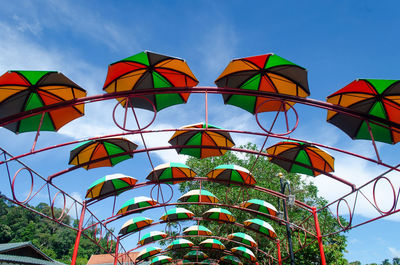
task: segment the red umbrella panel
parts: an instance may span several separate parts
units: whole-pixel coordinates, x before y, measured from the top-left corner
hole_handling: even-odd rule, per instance
[[[67,101],[78,99],[86,96],[86,91],[61,73],[53,71],[10,71],[0,76],[0,119],[16,114]],[[61,108],[54,109],[43,114],[36,115],[5,125],[4,127],[16,133],[35,131],[57,131],[63,126],[71,121],[84,115],[84,105],[80,104]]]
[[[373,116],[399,124],[400,128],[400,80],[363,79],[359,79],[352,82],[348,85],[338,91],[327,97],[327,102],[351,109],[360,113]],[[375,141],[394,144],[400,141],[400,132],[391,127],[388,128],[379,124],[371,123],[359,118],[331,110],[328,111],[327,121],[341,129],[353,139],[371,139],[371,133]]]
[[[239,88],[244,90],[248,90],[266,92],[289,95],[301,97],[307,97],[310,93],[307,78],[307,70],[275,54],[266,54],[257,56],[236,59],[229,63],[227,67],[215,82],[218,87],[225,88]],[[280,111],[284,110],[282,105],[279,101],[273,100],[264,104],[268,98],[263,97],[229,94],[223,94],[224,103],[234,105],[255,114],[257,112],[276,111]],[[289,106],[295,104],[292,102],[288,102]]]
[[[177,58],[146,51],[145,51],[116,62],[109,66],[105,83],[103,89],[108,93],[128,91],[141,92],[152,89],[179,87],[184,88],[197,86],[198,81],[184,60]],[[182,93],[161,93],[143,96],[149,100],[138,97],[133,97],[130,99],[132,106],[153,111],[153,103],[157,111],[176,104],[186,103],[190,94],[186,92]],[[126,98],[120,98],[119,100],[124,107],[126,103]]]

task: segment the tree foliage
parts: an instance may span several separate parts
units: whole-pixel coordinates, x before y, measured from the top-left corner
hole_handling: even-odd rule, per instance
[[[223,156],[203,159],[189,158],[186,164],[190,167],[201,177],[205,177],[208,172],[217,166],[223,164],[234,164],[249,169],[255,177],[258,185],[274,191],[280,191],[280,180],[277,174],[283,170],[279,167],[269,162],[266,158],[261,156],[257,159],[256,155],[250,154],[237,154],[233,152],[228,152]],[[266,193],[252,189],[235,186],[228,186],[210,182],[202,182],[202,188],[211,192],[215,195],[224,203],[230,205],[238,205],[242,202],[249,199],[262,199],[272,204],[278,209],[278,202],[276,197]],[[291,190],[297,200],[304,202],[309,205],[319,208],[328,202],[319,196],[317,187],[297,174],[292,174],[284,173],[285,180],[290,182]],[[276,249],[276,243],[257,233],[227,224],[223,225],[216,222],[204,222],[200,222],[219,236],[224,237],[233,232],[244,232],[250,234],[259,244],[260,249],[270,253],[272,256],[277,257],[277,252],[270,249]],[[347,260],[343,257],[346,245],[346,237],[342,234],[336,234],[328,238],[324,238],[324,247],[327,264],[348,264]],[[320,264],[320,256],[317,243],[313,243],[295,254],[295,264],[300,265]],[[229,209],[237,219],[238,224],[248,219],[255,218],[263,219],[272,225],[281,240],[285,238],[286,233],[285,226],[262,216],[255,216],[247,212],[235,209]],[[335,218],[327,211],[321,211],[319,214],[319,221],[324,234],[339,230],[340,228]],[[298,224],[310,215],[310,213],[298,207],[290,207],[288,210],[288,216],[291,222]],[[312,239],[309,235],[305,240],[303,233],[295,233],[292,235],[295,252],[300,248],[300,242],[310,243]],[[187,208],[195,213],[195,216],[200,216],[208,209],[212,208],[212,206],[200,205],[190,205]],[[186,192],[190,190],[199,188],[199,183],[195,182],[187,182],[179,184],[181,192]],[[308,222],[302,225],[315,234],[313,219],[309,218]],[[288,255],[286,248],[286,239],[282,244],[281,248],[283,257]],[[242,148],[256,150],[256,146],[252,144],[248,144]],[[264,256],[258,253],[259,261],[268,263]],[[230,243],[225,243],[228,249],[237,245]],[[192,239],[195,243],[202,239]],[[285,260],[283,264],[289,264],[289,260]],[[280,207],[282,212],[283,207]]]
[[[28,210],[10,203],[0,196],[0,243],[31,241],[36,246],[47,255],[52,258],[61,262],[69,264],[71,260],[76,234],[74,230],[56,223]],[[82,236],[80,241],[80,245],[78,255],[77,264],[86,264],[91,255],[104,253],[105,252],[86,237]],[[51,217],[51,210],[50,206],[44,203],[31,208]],[[78,222],[67,215],[62,222],[77,227]],[[55,207],[54,212],[55,216],[60,216],[62,210]],[[104,248],[106,245],[106,240],[102,239],[100,243]]]

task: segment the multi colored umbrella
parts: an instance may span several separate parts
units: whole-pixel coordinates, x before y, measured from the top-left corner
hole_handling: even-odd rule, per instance
[[[241,232],[237,232],[235,233],[230,234],[226,237],[229,239],[238,242],[240,242],[247,245],[251,247],[257,247],[258,245],[256,241],[249,235]]]
[[[220,165],[215,168],[207,174],[207,178],[219,180],[234,184],[241,184],[254,185],[256,182],[253,175],[245,168],[235,165]]]
[[[218,198],[213,194],[210,192],[206,190],[201,189],[195,189],[197,190],[192,190],[186,193],[179,198],[178,201],[185,202],[200,202],[217,203],[219,202]]]
[[[255,262],[257,259],[253,252],[247,248],[240,246],[239,247],[235,247],[231,249],[232,252],[237,255],[245,258],[253,262]]]
[[[167,237],[169,235],[165,233],[160,231],[152,231],[148,233],[147,233],[141,237],[139,241],[138,240],[138,244],[143,245],[145,245],[156,241],[161,240]]]
[[[199,243],[200,247],[205,248],[209,248],[221,250],[227,249],[226,248],[219,240],[215,239],[207,239]]]
[[[124,203],[117,213],[118,214],[125,214],[130,211],[132,211],[136,209],[139,209],[153,206],[157,204],[158,202],[148,197],[144,196],[140,196],[129,200]],[[138,213],[143,211],[135,211],[135,213]]]
[[[189,248],[193,246],[194,245],[191,241],[184,239],[176,239],[169,245],[167,247],[168,250],[172,250],[184,248]]]
[[[86,193],[85,198],[97,199],[108,196],[114,195],[118,195],[132,187],[136,184],[137,181],[138,180],[132,177],[119,174],[115,174],[111,175],[108,175],[99,179],[92,183]]]
[[[172,260],[172,258],[168,256],[162,255],[156,257],[151,260],[150,265],[158,265],[170,263]]]
[[[176,131],[169,141],[172,146],[178,146],[175,148],[179,154],[184,154],[192,156],[198,158],[203,158],[215,156],[221,156],[225,154],[227,150],[222,148],[230,148],[235,145],[229,133],[221,131],[213,131],[207,130],[207,128],[214,129],[223,129],[209,124],[207,125],[203,123],[199,123],[197,124],[189,125],[181,127],[179,131]],[[199,146],[194,148],[187,148],[184,146]],[[213,147],[215,148],[206,148],[209,146]]]
[[[163,250],[162,249],[157,247],[148,247],[139,252],[139,253],[136,258],[136,262],[143,260],[159,253]]]
[[[342,106],[361,113],[373,116],[399,124],[400,124],[400,80],[361,79],[357,79],[338,91],[327,97],[327,101],[333,104]],[[333,124],[342,130],[353,139],[372,139],[366,122],[356,117],[329,110],[327,117],[327,121]],[[394,128],[386,128],[378,124],[368,123],[375,141],[394,144],[400,141],[400,132],[392,130]]]
[[[219,208],[213,208],[203,213],[203,217],[210,219],[227,222],[235,222],[236,220],[236,219],[232,214],[231,212],[225,209]]]
[[[296,173],[300,173],[312,176],[316,176],[324,172],[330,172],[334,171],[334,159],[331,155],[315,146],[307,143],[303,143],[292,141],[283,141],[285,142],[280,142],[268,148],[267,148],[266,152],[270,155],[269,161],[278,165],[284,169],[289,172]]]
[[[148,226],[150,226],[153,221],[153,220],[146,217],[136,217],[132,219],[127,221],[121,228],[119,232],[119,235],[125,235],[134,232],[136,232]]]
[[[240,88],[240,89],[289,95],[301,97],[306,97],[311,94],[308,87],[307,74],[307,70],[293,63],[274,54],[266,54],[257,56],[238,59],[231,61],[223,72],[215,82],[218,87],[225,88]],[[262,97],[228,94],[223,94],[224,103],[236,106],[246,110],[254,114],[257,112],[276,111],[282,110],[282,104],[276,101],[271,101],[265,104],[262,103],[269,98]],[[291,105],[295,104],[292,102],[288,102]]]
[[[184,181],[178,181],[173,179],[188,178],[192,178],[196,176],[196,173],[183,163],[175,163],[171,162],[169,163],[162,164],[154,168],[154,170],[145,178],[148,179],[146,180],[158,182],[156,181],[162,181],[163,183],[172,184],[183,182]],[[163,181],[165,180],[174,180],[172,181]]]
[[[277,235],[272,226],[268,223],[260,219],[251,219],[245,221],[244,224],[247,228],[251,228],[252,229],[268,236],[273,239],[274,239],[278,236]]]
[[[211,230],[210,230],[204,226],[200,225],[194,225],[189,227],[183,231],[183,234],[188,235],[199,235],[208,236],[212,235],[212,234]]]
[[[243,264],[240,259],[235,256],[231,255],[227,255],[222,257],[221,256],[220,260],[222,264],[226,264],[239,265],[243,265]]]
[[[8,71],[0,77],[0,119],[16,114],[59,103],[85,97],[87,92],[61,73],[53,71]],[[43,114],[38,114],[3,126],[15,133],[34,131],[57,131],[63,126],[71,121],[84,115],[84,104],[80,104],[51,110]]]
[[[130,152],[134,151],[138,146],[125,138],[104,138],[106,139],[101,139],[86,141],[77,146],[70,152],[69,165],[83,165],[82,167],[86,169],[91,169],[99,167],[111,167],[123,161],[133,157],[134,156]]]
[[[166,222],[172,222],[176,221],[183,220],[191,219],[194,215],[194,213],[186,209],[182,208],[171,208],[173,209],[169,209],[160,219]]]
[[[258,199],[251,199],[249,200],[244,202],[240,204],[241,207],[254,210],[260,212],[271,215],[276,217],[277,215],[277,209],[271,204],[265,201]]]
[[[146,90],[150,90],[155,88],[192,87],[197,85],[198,81],[184,60],[172,57],[145,51],[129,57],[114,63],[109,66],[105,83],[103,89],[108,93],[127,91],[142,92]],[[186,103],[190,94],[189,91],[182,93],[159,93],[145,96],[149,101],[142,98],[130,98],[132,106],[153,111],[153,106],[149,102],[153,103],[157,111],[173,105]],[[126,98],[120,98],[119,101],[125,106],[126,102]]]
[[[207,259],[208,257],[208,255],[202,251],[198,250],[193,250],[184,255],[184,258],[191,260],[197,260],[195,261]]]

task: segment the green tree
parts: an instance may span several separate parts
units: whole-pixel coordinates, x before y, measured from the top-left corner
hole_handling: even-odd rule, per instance
[[[237,154],[232,152],[228,152],[223,156],[203,159],[189,158],[186,164],[190,167],[201,177],[205,177],[207,173],[215,167],[222,164],[235,164],[252,170],[253,175],[256,177],[257,185],[276,191],[280,191],[280,181],[277,175],[283,169],[267,161],[269,160],[261,156],[257,159],[255,155],[251,154]],[[237,205],[245,200],[255,198],[264,200],[277,206],[277,199],[273,196],[257,190],[242,188],[238,186],[227,186],[210,182],[202,182],[202,187],[217,196],[220,200],[229,205]],[[328,203],[322,197],[318,196],[318,188],[310,182],[306,182],[299,174],[291,174],[285,173],[285,179],[290,181],[292,192],[298,200],[319,208]],[[328,238],[324,238],[324,247],[327,264],[348,264],[347,260],[343,257],[346,245],[346,237],[342,234],[337,234]],[[256,233],[228,225],[221,225],[215,222],[200,222],[215,232],[218,231],[218,235],[224,237],[233,232],[244,232],[249,234],[258,241],[259,247],[267,252],[271,249],[276,249],[275,243]],[[298,265],[320,264],[320,259],[319,250],[317,244],[313,243],[295,255],[296,263]],[[335,218],[326,211],[319,212],[319,220],[324,233],[340,230]],[[310,215],[310,213],[296,207],[288,208],[288,215],[291,222],[298,223]],[[255,217],[248,213],[234,209],[229,209],[237,219],[237,222],[241,223],[246,220]],[[259,216],[257,218],[264,219],[272,225],[281,239],[286,233],[285,226]],[[203,212],[213,207],[202,205],[190,205],[187,208],[194,212],[196,216],[201,216]],[[199,188],[199,183],[195,182],[185,182],[180,184],[180,188],[181,192],[186,192],[192,189]],[[301,240],[305,240],[301,232],[293,236],[293,242],[295,250],[299,248],[299,244],[297,240],[297,235]],[[312,229],[313,225],[312,217],[305,225],[308,229]],[[256,146],[252,144],[248,144],[245,149],[256,150]],[[260,262],[267,262],[262,255],[258,255]],[[281,247],[283,255],[288,255],[285,247]],[[226,243],[227,249],[236,246],[230,243]],[[195,243],[202,239],[193,239]],[[276,257],[276,252],[271,254]],[[309,236],[307,240],[311,240]]]

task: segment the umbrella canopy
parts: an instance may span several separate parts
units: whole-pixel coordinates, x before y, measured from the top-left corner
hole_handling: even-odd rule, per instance
[[[143,245],[145,245],[165,238],[169,235],[165,233],[160,231],[152,231],[142,236],[138,242],[138,244]]]
[[[186,209],[182,208],[174,208],[170,209],[159,219],[168,222],[172,222],[176,221],[183,220],[191,219],[194,215],[194,213]]]
[[[232,252],[237,255],[245,258],[253,262],[255,262],[257,259],[253,252],[247,248],[246,247],[238,246],[240,247],[235,247],[231,249]]]
[[[122,206],[118,211],[117,214],[125,214],[130,211],[137,209],[145,208],[148,207],[156,205],[158,202],[148,197],[144,196],[138,196],[140,197],[136,197],[125,202]],[[138,213],[143,211],[135,211],[135,213]]]
[[[209,236],[213,234],[212,233],[211,230],[210,230],[204,226],[200,225],[194,225],[189,227],[183,231],[183,234],[188,235],[205,235]]]
[[[192,190],[188,192],[181,196],[178,200],[182,202],[201,202],[218,203],[219,201],[217,197],[209,191],[201,189],[195,189],[197,190]]]
[[[249,219],[251,220],[246,220],[244,223],[245,226],[259,232],[264,234],[270,237],[270,238],[274,239],[278,236],[277,235],[272,226],[268,223],[260,219]]]
[[[151,260],[150,264],[153,265],[159,265],[169,263],[172,261],[172,258],[168,256],[162,255],[160,256],[155,257]]]
[[[258,245],[256,241],[249,235],[241,232],[237,232],[235,233],[229,234],[227,237],[228,239],[243,243],[251,247],[257,247]]]
[[[307,78],[307,70],[295,64],[274,54],[266,54],[257,56],[238,59],[231,61],[223,72],[215,82],[218,87],[225,88],[239,88],[245,90],[249,90],[289,95],[303,97],[310,95]],[[261,97],[240,95],[228,94],[223,94],[224,103],[236,106],[246,110],[253,114],[257,112],[276,111],[282,110],[282,104],[276,101],[272,101],[267,104],[261,104],[269,98]],[[288,104],[292,105],[295,103],[291,102]]]
[[[253,185],[257,182],[256,181],[253,175],[245,168],[235,165],[220,165],[215,168],[207,174],[207,178],[214,179],[229,182],[227,183],[232,183]]]
[[[59,103],[85,97],[87,92],[61,73],[53,71],[8,71],[0,77],[0,119],[16,114]],[[84,104],[80,104],[51,110],[43,114],[36,115],[5,125],[4,127],[16,133],[36,131],[40,128],[41,131],[57,131],[63,126],[71,121],[84,115]]]
[[[136,184],[137,181],[138,180],[132,177],[119,174],[115,174],[111,175],[108,175],[99,179],[92,183],[86,193],[85,198],[97,199],[108,196],[114,195],[118,195],[132,187]]]
[[[203,213],[203,217],[210,219],[227,222],[235,222],[236,220],[236,219],[232,214],[231,212],[225,209],[219,208],[213,208]]]
[[[181,127],[180,131],[176,131],[169,141],[172,146],[179,146],[175,148],[179,154],[184,154],[192,156],[198,158],[203,158],[215,156],[221,156],[225,154],[227,150],[222,148],[229,148],[235,145],[229,133],[221,131],[210,131],[206,128],[215,129],[223,129],[213,125],[208,124],[208,126],[203,123],[195,124]],[[187,148],[181,146],[200,146],[195,148]],[[207,146],[211,146],[216,148],[207,148]],[[195,130],[192,129],[204,129],[206,130]],[[186,129],[191,129],[193,130],[184,130]]]
[[[99,167],[111,167],[125,160],[132,158],[134,156],[130,152],[134,151],[138,146],[125,138],[104,138],[106,139],[101,139],[86,141],[75,147],[70,153],[69,164],[78,166],[84,164],[83,168],[87,169],[91,169]]]
[[[169,245],[167,247],[168,250],[172,250],[184,248],[189,248],[193,246],[194,245],[191,241],[184,239],[176,239]]]
[[[327,97],[327,102],[349,108],[363,114],[367,114],[400,124],[400,80],[363,79],[358,79],[338,91]],[[332,111],[328,111],[327,121],[333,124],[342,130],[353,139],[372,139],[368,128],[368,124],[364,121],[355,117]],[[369,123],[373,137],[377,141],[394,144],[400,141],[400,133],[391,129],[375,124]]]
[[[265,201],[258,199],[251,199],[249,200],[244,202],[240,204],[241,207],[250,209],[267,214],[277,217],[277,209],[271,204]]]
[[[184,259],[185,258],[189,260],[203,260],[208,258],[208,255],[202,251],[198,250],[193,250],[184,255]]]
[[[188,178],[192,178],[196,176],[196,173],[183,163],[175,163],[172,162],[168,163],[162,164],[154,168],[154,169],[146,178],[147,180],[152,181],[163,181],[163,183],[172,184],[183,182],[184,181],[176,181],[173,179]],[[170,181],[164,182],[164,180],[172,180],[174,181]]]
[[[121,228],[119,232],[119,235],[125,235],[129,233],[136,232],[150,225],[153,221],[153,220],[146,217],[136,217],[132,219],[127,221]]]
[[[222,264],[226,264],[239,265],[243,265],[243,264],[240,259],[235,256],[231,255],[227,255],[222,257],[221,256],[220,260]]]
[[[218,240],[216,239],[207,239],[199,243],[202,248],[209,248],[223,250],[227,248]]]
[[[285,142],[280,142],[268,148],[267,148],[266,152],[272,157],[269,157],[270,162],[274,163],[278,165],[287,171],[293,173],[300,173],[312,176],[316,176],[323,172],[330,172],[334,171],[334,159],[331,155],[315,146],[310,144],[297,142],[293,141],[283,141]],[[295,162],[300,163],[306,165],[295,164]],[[304,167],[306,166],[311,168]]]
[[[140,261],[149,257],[157,254],[161,252],[162,250],[161,248],[155,247],[148,247],[139,252],[139,253],[136,258],[136,262]]]
[[[143,90],[150,90],[156,88],[189,87],[193,87],[197,85],[198,81],[184,60],[177,58],[145,51],[129,57],[114,63],[109,66],[107,75],[103,90],[110,93],[126,91],[143,92]],[[149,102],[153,103],[157,111],[173,105],[186,103],[190,94],[191,93],[186,92],[182,93],[154,94],[145,96],[149,101],[142,98],[131,98],[132,106],[153,111],[153,106]],[[120,98],[119,101],[125,106],[126,102],[125,98]]]

